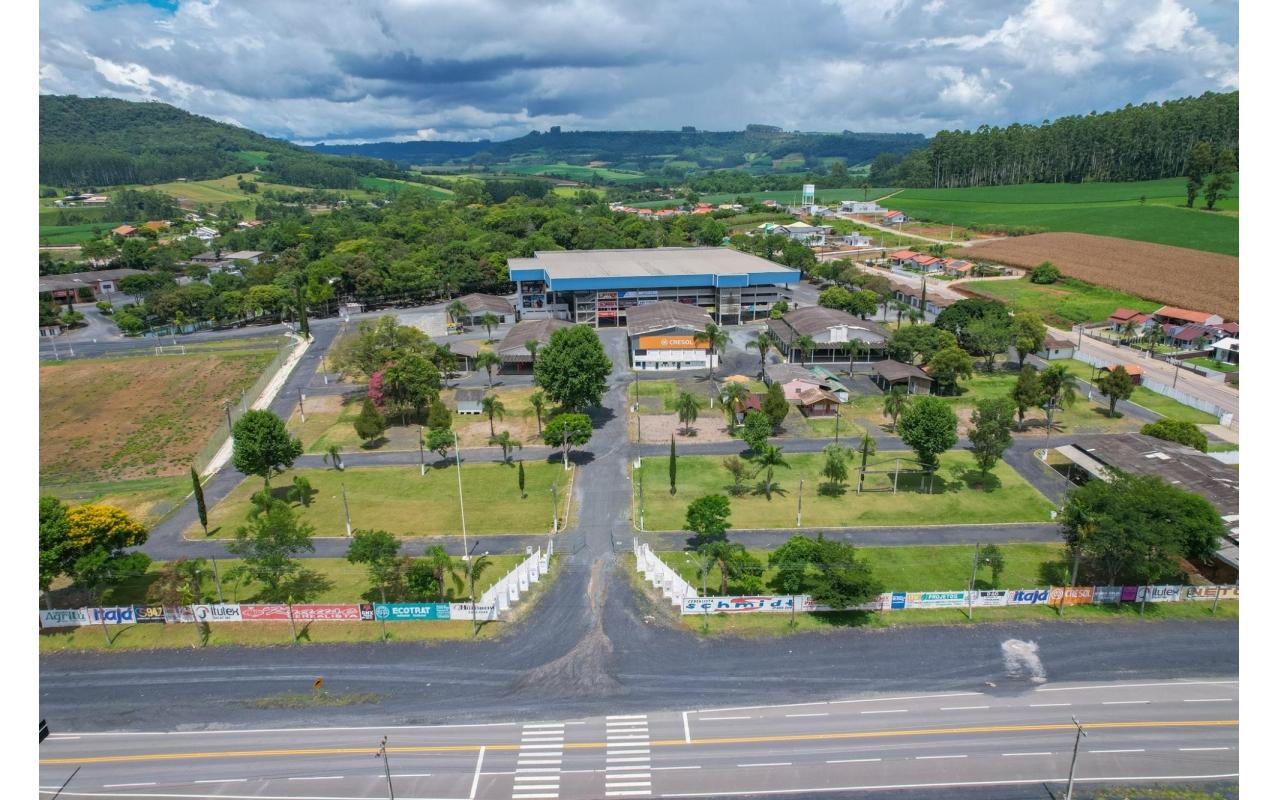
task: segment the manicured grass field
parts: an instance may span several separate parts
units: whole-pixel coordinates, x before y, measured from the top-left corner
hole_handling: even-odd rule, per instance
[[[1069,329],[1073,324],[1104,320],[1118,308],[1128,308],[1146,313],[1157,310],[1162,304],[1127,293],[1069,278],[1050,285],[1034,284],[1027,278],[1016,280],[969,281],[960,285],[966,290],[1005,302],[1013,312],[1031,311],[1037,314],[1050,325]]]
[[[75,225],[40,225],[39,230],[39,243],[44,244],[55,245],[82,244],[104,236],[121,222],[96,222]]]
[[[1139,386],[1134,389],[1129,401],[1148,409],[1170,419],[1198,424],[1215,424],[1219,420],[1211,414],[1180,403],[1145,387]],[[1087,381],[1091,380],[1094,370],[1092,366],[1081,361],[1071,359],[1054,362],[1065,365],[1071,373]]]
[[[420,475],[417,465],[406,466],[292,470],[272,478],[272,492],[283,500],[295,475],[305,477],[314,489],[309,507],[296,506],[302,519],[315,527],[315,536],[346,536],[342,494],[344,484],[353,529],[382,529],[402,536],[461,535],[461,514],[458,501],[457,474],[452,461],[438,463],[432,455],[426,477]],[[569,476],[560,463],[525,461],[526,495],[522,500],[517,484],[516,466],[481,462],[467,463],[464,459],[462,477],[468,534],[541,533],[551,530],[551,484],[557,482],[561,516],[567,513]],[[209,510],[210,537],[232,538],[250,511],[252,494],[262,489],[261,479],[251,476],[235,488],[228,497]],[[184,532],[188,538],[197,539],[205,537],[198,524]]]
[[[1186,359],[1185,363],[1192,364],[1206,368],[1222,372],[1237,372],[1239,369],[1239,365],[1218,361],[1208,357],[1195,357],[1197,358]]]
[[[857,553],[869,562],[873,574],[886,591],[946,591],[966,589],[971,575],[974,547],[970,545],[937,545],[933,546],[859,547]],[[1049,572],[1064,559],[1064,545],[1049,543],[1013,543],[999,546],[1006,562],[998,584],[993,586],[989,567],[980,568],[975,584],[976,588],[1030,588],[1053,584]],[[664,552],[659,555],[686,580],[700,588],[702,579],[696,554],[689,552]],[[707,575],[708,592],[718,593],[721,578],[719,568],[712,566]],[[769,550],[751,550],[751,555],[767,565]],[[744,593],[745,589],[730,580],[728,588],[730,594]],[[767,584],[777,570],[767,566],[762,580]]]
[[[120,481],[108,481],[50,484],[42,484],[40,488],[42,494],[54,495],[73,505],[85,503],[103,504],[120,508],[143,524],[154,525],[179,505],[192,490],[192,483],[187,475]]]
[[[924,480],[914,475],[900,474],[897,495],[887,491],[866,491],[856,495],[852,488],[841,496],[825,496],[818,493],[824,459],[821,453],[785,454],[789,466],[775,468],[774,478],[783,491],[775,491],[771,500],[752,494],[731,499],[731,527],[795,529],[798,483],[804,481],[802,522],[806,528],[825,527],[1047,521],[1052,504],[1001,461],[985,480],[977,472],[970,454],[956,451],[943,453],[931,494],[916,490]],[[719,456],[683,456],[678,458],[677,494],[670,494],[667,457],[647,458],[642,461],[644,523],[646,530],[680,530],[687,505],[701,495],[723,493],[731,482]],[[888,489],[892,484],[896,457],[909,458],[908,452],[884,452],[872,459],[868,469],[881,471],[867,476],[867,488]],[[851,468],[851,487],[856,483],[856,469]]]
[[[953,189],[907,189],[891,198],[892,206],[915,218],[945,224],[1024,228],[1094,234],[1165,244],[1237,256],[1239,248],[1238,190],[1218,204],[1222,214],[1176,207],[1185,201],[1185,179],[1173,178],[1155,181],[1122,183],[1044,184]]]
[[[119,480],[186,475],[192,459],[224,423],[223,400],[240,401],[242,391],[253,385],[276,354],[273,349],[229,349],[176,355],[77,360],[40,365],[40,478],[47,483]]]

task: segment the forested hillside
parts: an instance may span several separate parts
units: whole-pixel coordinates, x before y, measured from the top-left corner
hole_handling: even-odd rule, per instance
[[[869,180],[875,185],[927,188],[946,188],[1031,183],[1150,180],[1183,175],[1189,150],[1196,142],[1207,141],[1215,152],[1224,147],[1239,147],[1239,92],[1231,92],[1132,106],[1106,113],[1064,117],[1038,126],[1014,124],[1003,128],[982,126],[975,131],[940,131],[926,147],[901,157],[889,153],[874,160]]]
[[[688,128],[678,131],[562,131],[556,127],[545,133],[535,131],[516,139],[494,142],[387,142],[356,145],[315,145],[322,152],[370,156],[408,164],[442,163],[449,160],[469,160],[482,165],[532,155],[552,161],[628,163],[643,171],[673,158],[703,168],[731,167],[798,154],[806,158],[843,158],[848,165],[864,163],[883,153],[904,154],[925,144],[923,135],[910,133],[811,133],[789,132],[773,126],[749,125],[742,131],[713,132]]]
[[[263,170],[264,180],[316,188],[355,188],[359,175],[394,175],[393,166],[371,159],[328,157],[242,128],[210,120],[162,103],[142,103],[106,98],[41,95],[40,100],[40,181],[44,184],[68,187],[158,183],[184,177],[191,180],[215,178],[257,167]]]

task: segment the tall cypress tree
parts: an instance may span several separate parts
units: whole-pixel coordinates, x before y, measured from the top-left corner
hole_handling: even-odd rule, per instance
[[[671,436],[669,463],[669,469],[670,491],[673,496],[676,492],[677,464],[676,448],[674,441],[674,435]]]
[[[518,485],[522,499],[526,496],[525,488],[526,482],[525,477],[525,473],[522,460],[517,463],[518,469],[517,477],[518,481]]]
[[[192,465],[190,471],[193,487],[193,491],[199,520],[206,535],[208,534],[208,525],[207,508],[201,483],[197,472]]]

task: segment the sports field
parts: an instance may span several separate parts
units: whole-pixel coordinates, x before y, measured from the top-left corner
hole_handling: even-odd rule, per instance
[[[1218,212],[1203,211],[1203,199],[1198,199],[1196,209],[1185,209],[1185,179],[1172,178],[1153,181],[1116,183],[1041,184],[953,189],[905,189],[883,202],[915,218],[939,223],[1012,230],[1016,232],[1063,231],[1094,234],[1169,245],[1238,256],[1238,187],[1216,205]]]

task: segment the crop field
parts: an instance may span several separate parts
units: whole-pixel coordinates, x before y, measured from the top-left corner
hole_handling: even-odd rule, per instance
[[[222,407],[223,399],[239,400],[242,391],[253,384],[276,353],[271,349],[190,353],[185,356],[150,356],[69,361],[40,366],[40,481],[47,484],[126,480],[184,475],[192,460],[219,426],[225,425]]]
[[[1065,328],[1077,323],[1104,320],[1118,308],[1123,307],[1146,313],[1156,310],[1161,304],[1127,293],[1067,277],[1052,285],[1035,284],[1024,278],[1017,280],[975,280],[959,284],[956,288],[1005,302],[1014,312],[1029,311],[1037,314],[1050,325]]]
[[[977,244],[966,250],[966,256],[1029,269],[1044,261],[1052,261],[1066,276],[1160,302],[1187,308],[1218,313],[1229,319],[1239,319],[1239,261],[1234,257],[1169,246],[1075,233],[1045,233]]]
[[[39,230],[39,240],[41,244],[57,245],[82,244],[104,236],[121,222],[95,222],[76,225],[40,225]]]
[[[830,204],[845,200],[868,201],[883,197],[897,191],[893,188],[874,187],[867,189],[852,186],[845,188],[816,189],[815,194],[816,202]],[[731,203],[741,196],[758,201],[771,199],[784,204],[800,204],[801,192],[797,190],[769,191],[742,193],[719,193],[699,195],[699,201],[716,204]],[[630,204],[634,207],[655,208],[680,205],[684,200],[677,199],[665,201],[652,201]],[[894,198],[881,202],[886,207],[897,208]]]
[[[561,163],[536,163],[532,164],[510,164],[499,167],[502,172],[525,175],[542,175],[577,181],[588,181],[597,177],[602,180],[621,184],[647,180],[646,176],[640,173],[623,171],[601,167],[591,167]]]
[[[436,186],[400,180],[366,176],[361,176],[358,181],[362,189],[384,192],[395,192],[410,188],[414,188],[425,192],[437,199],[450,199],[453,194],[451,190]]]
[[[159,191],[171,195],[180,202],[185,202],[192,206],[201,204],[216,206],[229,202],[255,202],[266,190],[311,192],[310,188],[259,181],[259,194],[246,193],[238,188],[237,179],[253,180],[254,176],[250,172],[221,178],[199,181],[175,181],[151,185],[136,185],[109,188],[128,188]],[[351,200],[367,200],[371,196],[369,192],[361,189],[334,190]]]
[[[1185,209],[1185,180],[1176,178],[1154,181],[1119,183],[1043,184],[955,189],[906,189],[885,202],[917,219],[944,224],[981,226],[990,229],[1034,229],[1103,235],[1238,256],[1238,189],[1218,203],[1219,212],[1203,211],[1203,199],[1198,200],[1196,209]]]

